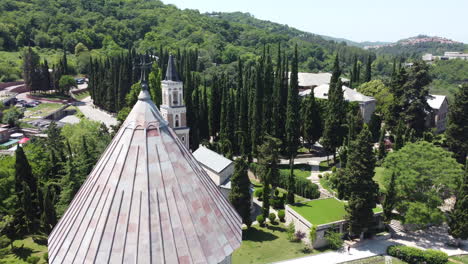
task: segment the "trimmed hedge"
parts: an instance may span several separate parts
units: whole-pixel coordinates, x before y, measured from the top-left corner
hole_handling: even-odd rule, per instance
[[[393,245],[387,248],[387,254],[407,262],[411,264],[428,263],[433,264],[446,264],[448,261],[448,255],[442,251],[427,249],[429,250],[422,250],[417,248],[406,246]]]
[[[313,183],[309,180],[305,178],[299,177],[295,177],[295,184],[294,193],[297,195],[307,198],[312,199],[316,199],[320,197],[320,193],[317,185]],[[280,187],[287,190],[288,184],[288,175],[280,173],[279,182],[279,187]]]

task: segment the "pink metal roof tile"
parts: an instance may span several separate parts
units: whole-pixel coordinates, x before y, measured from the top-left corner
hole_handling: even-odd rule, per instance
[[[147,91],[142,91],[136,104],[121,128],[100,159],[77,194],[64,215],[49,237],[49,263],[219,263],[241,245],[241,219],[198,163],[167,124],[152,101]]]

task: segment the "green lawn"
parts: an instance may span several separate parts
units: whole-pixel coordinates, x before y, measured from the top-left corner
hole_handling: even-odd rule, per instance
[[[461,262],[465,264],[468,264],[468,255],[461,255],[457,256],[451,256],[450,258],[457,261]],[[452,263],[454,262],[449,262]]]
[[[22,121],[29,121],[31,120],[35,118],[33,117],[39,118],[37,117],[42,117],[55,111],[64,106],[63,104],[59,103],[42,103],[35,107],[31,108],[26,108],[26,110],[24,114],[25,119]]]
[[[304,203],[300,204],[296,204],[290,207],[293,209],[311,223],[315,225],[319,225],[333,222],[343,220],[346,214],[345,207],[345,203],[334,198],[330,198],[326,199],[314,200]],[[375,213],[383,211],[380,207],[374,208]]]
[[[311,176],[311,166],[307,164],[295,164],[293,168],[294,175],[297,177],[299,177],[306,178]],[[290,171],[290,165],[284,164],[280,164],[279,167],[280,173],[284,175],[289,175]]]
[[[376,167],[374,171],[375,171],[375,174],[373,178],[376,183],[378,183],[379,187],[381,190],[385,190],[384,183],[384,173],[385,169],[382,167]]]
[[[357,260],[347,262],[343,262],[339,264],[386,264],[385,257],[381,256],[373,256],[375,257],[371,257]],[[406,264],[406,262],[400,260],[392,257],[392,259],[391,263],[394,264]]]
[[[9,246],[8,249],[8,253],[5,255],[0,257],[1,258],[0,263],[11,264],[20,264],[27,263],[26,260],[31,255],[38,256],[40,259],[39,263],[42,264],[47,262],[43,259],[43,255],[47,252],[47,240],[43,241],[39,244],[33,241],[32,237],[28,237],[22,240],[18,240],[14,241],[15,250],[14,248],[13,252]]]
[[[293,258],[303,257],[308,255],[322,253],[323,251],[316,250],[310,254],[303,253],[304,244],[300,242],[290,242],[287,240],[286,227],[281,223],[280,225],[270,225],[266,227],[253,226],[248,230],[243,230],[243,240],[240,248],[233,253],[233,264],[259,264],[275,262]]]
[[[37,97],[42,99],[57,100],[66,100],[70,99],[70,96],[63,95],[58,93],[50,93],[52,94],[44,93],[45,94],[39,93],[35,93],[37,94],[32,94],[32,96]]]
[[[326,161],[321,161],[319,164],[319,171],[331,171],[333,166],[337,165],[336,164],[335,162],[334,164],[332,159],[330,159],[330,164],[325,160]]]

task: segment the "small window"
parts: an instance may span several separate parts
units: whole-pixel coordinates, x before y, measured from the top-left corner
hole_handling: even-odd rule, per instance
[[[173,105],[177,105],[179,104],[179,100],[177,91],[174,91],[172,96],[173,102],[172,101]]]
[[[185,142],[185,138],[186,137],[182,136],[182,142]]]
[[[179,127],[179,115],[176,115],[175,118],[175,123],[174,127]]]

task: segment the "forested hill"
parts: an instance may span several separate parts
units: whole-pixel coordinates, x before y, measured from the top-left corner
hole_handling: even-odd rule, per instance
[[[424,53],[431,53],[435,55],[443,55],[444,52],[449,51],[458,51],[462,52],[468,49],[468,45],[463,43],[440,37],[434,37],[422,35],[414,37],[400,40],[395,43],[384,45],[380,45],[370,49],[380,55],[383,54],[387,54],[397,56],[420,58]]]
[[[152,0],[1,0],[0,4],[0,50],[9,51],[16,51],[27,45],[43,48],[58,49],[64,48],[72,53],[77,44],[81,42],[89,49],[111,49],[117,51],[121,48],[135,47],[139,52],[157,48],[161,45],[170,50],[182,48],[198,48],[202,57],[212,62],[224,64],[235,61],[238,55],[249,58],[261,53],[265,44],[275,45],[281,42],[287,51],[291,52],[292,43],[298,43],[300,50],[299,67],[306,71],[330,70],[332,54],[339,52],[345,65],[350,65],[355,56],[363,60],[367,57],[369,52],[355,47],[349,47],[344,44],[325,40],[320,36],[300,31],[290,27],[256,19],[248,15],[240,13],[222,14],[202,14],[195,10],[181,10],[172,5],[166,5],[160,1]]]

